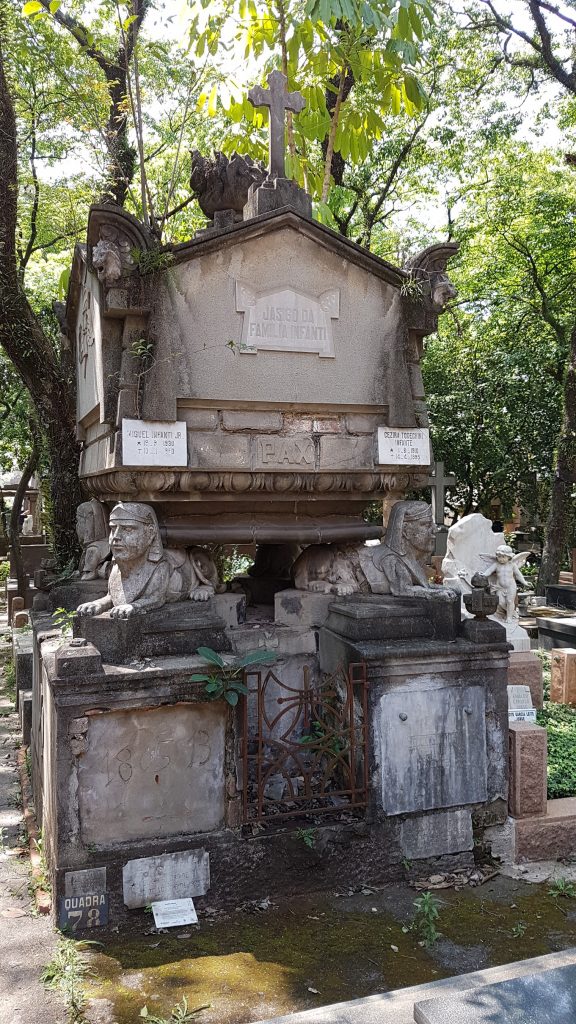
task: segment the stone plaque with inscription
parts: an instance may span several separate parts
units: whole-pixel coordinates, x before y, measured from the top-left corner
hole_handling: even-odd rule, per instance
[[[533,706],[531,691],[529,685],[507,685],[509,722],[536,722],[536,710]]]
[[[315,468],[316,454],[314,442],[310,436],[304,435],[294,435],[286,437],[271,435],[256,436],[255,467],[256,469],[298,467],[305,471]]]
[[[185,467],[187,463],[187,428],[185,422],[165,422],[136,420],[124,418],[122,422],[122,456],[124,466],[170,466]]]
[[[131,909],[145,906],[154,901],[177,899],[187,897],[204,895],[210,889],[210,858],[208,852],[203,848],[152,857],[135,859],[126,863],[123,868],[123,896],[125,905]]]
[[[256,353],[258,349],[310,353],[315,353],[322,357],[335,357],[331,320],[338,319],[340,311],[340,293],[338,289],[329,289],[316,298],[291,288],[287,288],[258,293],[240,282],[236,282],[236,310],[244,314],[240,351]]]
[[[78,793],[82,839],[86,843],[103,844],[214,830],[224,824],[225,806],[224,759],[225,755],[225,710],[217,705],[191,703],[149,709],[105,712],[90,716],[87,737],[87,749],[78,762]]]
[[[395,465],[428,466],[431,462],[429,428],[417,428],[397,429],[386,427],[378,427],[378,461],[380,465]]]
[[[421,689],[419,690],[401,689],[383,695],[380,704],[379,726],[382,748],[380,754],[383,806],[387,814],[399,814],[485,801],[487,795],[485,702],[483,689],[479,686]]]

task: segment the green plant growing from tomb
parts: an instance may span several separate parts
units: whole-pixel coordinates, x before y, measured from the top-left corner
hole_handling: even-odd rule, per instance
[[[63,607],[60,607],[55,610],[54,617],[54,624],[61,629],[64,638],[68,638],[72,636],[73,626],[74,620],[77,616],[77,612],[68,610]]]
[[[151,1024],[185,1024],[192,1021],[195,1015],[206,1009],[210,1008],[211,1004],[206,1004],[192,1009],[188,1009],[188,1004],[185,995],[181,1002],[174,1006],[168,1017],[161,1017],[149,1012],[146,1005],[140,1011],[140,1017]]]
[[[548,895],[554,898],[559,898],[559,897],[571,899],[576,898],[576,884],[564,878],[558,878],[552,882],[548,890]]]
[[[307,848],[313,849],[315,845],[315,828],[301,828],[296,831],[296,837],[302,841]]]
[[[274,653],[264,649],[247,652],[239,658],[225,661],[219,653],[208,647],[201,647],[197,649],[197,654],[213,667],[213,671],[209,673],[195,673],[190,678],[191,682],[205,682],[204,690],[208,697],[213,700],[224,698],[230,706],[236,706],[239,700],[239,696],[247,694],[247,688],[243,680],[244,670],[258,664],[275,662],[276,658]]]
[[[411,930],[415,932],[427,947],[433,945],[442,934],[437,930],[436,923],[439,917],[440,901],[429,892],[424,892],[414,901],[415,913],[411,926]]]

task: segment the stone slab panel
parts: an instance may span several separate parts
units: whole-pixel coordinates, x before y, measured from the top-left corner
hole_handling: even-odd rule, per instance
[[[219,432],[210,433],[193,432],[189,433],[189,456],[191,468],[212,469],[249,469],[249,443],[250,439],[248,435],[226,434]]]
[[[371,436],[354,437],[337,435],[325,435],[320,438],[320,446],[319,467],[322,471],[340,468],[350,470],[373,469],[375,464],[375,439]]]
[[[512,651],[509,656],[508,679],[508,685],[529,685],[531,693],[533,706],[539,709],[543,707],[543,673],[542,664],[536,653],[531,651]]]
[[[321,627],[325,622],[329,613],[329,606],[334,602],[335,594],[323,594],[291,589],[287,589],[275,593],[275,608],[274,619],[277,624],[294,627],[303,630],[313,627]]]
[[[405,819],[401,824],[400,842],[404,856],[408,859],[415,860],[467,851],[473,849],[473,836],[471,812],[464,809],[454,811],[437,813]]]
[[[546,815],[515,820],[515,859],[517,863],[569,858],[576,853],[576,798],[564,798],[548,801]]]
[[[213,409],[178,409],[178,417],[186,423],[188,430],[197,431],[215,431],[219,426],[219,414],[217,410]]]
[[[380,415],[358,414],[350,414],[346,416],[346,426],[349,433],[354,434],[372,434],[376,435],[378,426],[382,426],[384,417]]]
[[[104,893],[107,891],[107,872],[105,866],[76,871],[66,872],[64,878],[64,893],[65,897],[83,896],[84,895]]]
[[[487,770],[485,704],[484,692],[481,686],[449,687],[433,685],[431,680],[422,680],[422,684],[412,683],[383,695],[376,718],[378,737],[376,741],[376,757],[381,765],[382,803],[386,814],[399,814],[483,802],[487,799]]]
[[[225,814],[224,756],[226,709],[218,704],[191,704],[101,713],[89,716],[85,752],[78,760],[78,793],[82,840],[96,845],[113,844],[149,838],[206,832],[222,826]]]
[[[223,429],[228,431],[247,430],[266,432],[272,432],[281,431],[283,424],[283,418],[281,412],[269,411],[249,410],[245,411],[226,410],[222,411],[222,423]]]
[[[29,746],[31,738],[32,722],[33,698],[32,690],[20,691],[19,710],[20,723],[22,735],[23,746]]]
[[[519,818],[546,814],[547,802],[547,730],[541,726],[519,722],[509,724],[509,813],[515,818]]]
[[[566,648],[551,649],[551,678],[550,701],[560,703],[576,704],[576,649]]]
[[[210,889],[210,865],[208,852],[201,848],[153,857],[136,859],[126,863],[123,868],[123,897],[125,905],[130,909],[140,908],[156,901],[202,896]]]
[[[496,1024],[572,1024],[576,1019],[576,965],[570,965],[491,985],[487,985],[473,992],[453,997],[434,999],[416,1003],[414,1009],[414,1020],[420,1024]]]

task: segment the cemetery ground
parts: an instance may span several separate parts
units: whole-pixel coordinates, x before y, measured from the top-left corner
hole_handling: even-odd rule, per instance
[[[240,1024],[419,984],[508,963],[576,946],[576,862],[511,870],[508,875],[480,859],[478,875],[445,876],[428,874],[420,891],[410,862],[402,866],[403,879],[377,889],[368,885],[314,894],[322,868],[322,854],[313,829],[301,829],[296,838],[308,850],[310,895],[273,903],[266,899],[239,906],[227,914],[211,911],[209,895],[198,901],[200,924],[156,933],[151,915],[136,911],[130,923],[99,930],[96,943],[78,941],[53,931],[47,918],[36,913],[26,858],[16,855],[26,847],[15,768],[18,737],[9,672],[2,677],[0,712],[2,843],[0,853],[0,971],[1,983],[0,1024],[66,1024],[136,1024],[145,1006],[151,1019],[170,1022],[173,1009],[186,1005],[200,1024]],[[551,786],[554,795],[566,795],[572,771],[576,712],[546,702],[541,717],[549,727]],[[417,913],[416,902],[426,890],[432,893],[438,915]],[[43,989],[42,973],[54,976],[55,991]]]

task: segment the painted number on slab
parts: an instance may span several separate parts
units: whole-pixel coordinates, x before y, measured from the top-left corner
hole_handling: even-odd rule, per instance
[[[58,925],[61,930],[67,930],[73,932],[108,925],[108,896],[104,893],[79,896],[62,897],[60,901]]]

